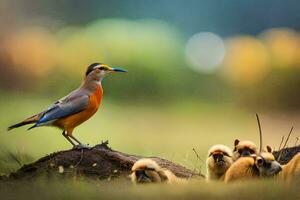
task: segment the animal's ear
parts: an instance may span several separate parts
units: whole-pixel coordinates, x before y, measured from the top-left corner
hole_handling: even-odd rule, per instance
[[[237,146],[238,145],[240,141],[237,139],[235,139],[234,144],[234,146]]]
[[[273,149],[269,146],[267,144],[266,149],[267,147],[267,152],[272,153],[273,151]]]

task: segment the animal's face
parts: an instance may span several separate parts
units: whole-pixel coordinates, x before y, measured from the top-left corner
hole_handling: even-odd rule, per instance
[[[237,138],[234,143],[233,158],[234,161],[241,157],[244,157],[249,156],[253,154],[257,154],[258,152],[256,145],[253,142],[249,141],[239,141]]]
[[[162,182],[161,178],[157,172],[156,173],[155,169],[139,169],[135,171],[134,171],[136,178],[136,182],[139,183],[145,183],[158,182]]]
[[[225,164],[229,162],[225,162],[231,159],[227,153],[225,152],[220,151],[216,151],[212,153],[211,156],[216,166],[222,166],[227,165]]]
[[[267,150],[266,152],[262,152],[259,156],[256,157],[255,164],[259,170],[260,176],[267,177],[273,176],[279,173],[282,169],[281,165],[275,160],[275,158],[272,153],[272,149],[268,146],[267,145]]]
[[[131,179],[134,183],[144,183],[159,182],[163,182],[167,180],[167,178],[164,172],[156,162],[150,159],[140,159],[132,166],[132,170]]]
[[[231,151],[228,147],[221,145],[214,145],[209,151],[207,162],[208,167],[212,169],[216,172],[221,173],[225,171],[229,168],[232,163]]]

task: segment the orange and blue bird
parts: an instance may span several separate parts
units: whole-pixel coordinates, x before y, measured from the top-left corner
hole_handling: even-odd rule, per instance
[[[128,71],[118,68],[114,68],[102,63],[94,63],[89,65],[86,71],[84,79],[80,87],[72,92],[66,96],[57,101],[47,109],[37,114],[30,117],[19,123],[13,125],[8,128],[8,130],[30,124],[34,124],[28,130],[38,127],[45,126],[52,126],[57,127],[63,130],[62,135],[75,147],[87,147],[72,135],[74,128],[87,120],[96,113],[102,101],[103,95],[103,91],[101,82],[106,75],[111,73],[118,72],[126,72]]]

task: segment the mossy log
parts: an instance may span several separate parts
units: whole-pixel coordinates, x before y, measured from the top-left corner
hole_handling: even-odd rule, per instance
[[[104,142],[89,149],[73,149],[56,152],[41,158],[35,162],[25,165],[15,172],[10,174],[6,179],[29,179],[36,178],[40,176],[49,177],[55,176],[72,177],[84,177],[103,180],[124,177],[126,178],[130,174],[132,165],[139,159],[143,157],[141,156],[131,155],[113,150],[108,146],[108,142]],[[157,162],[160,166],[168,169],[173,172],[177,176],[183,178],[205,178],[202,174],[197,173],[182,166],[162,158],[154,157],[149,157]]]

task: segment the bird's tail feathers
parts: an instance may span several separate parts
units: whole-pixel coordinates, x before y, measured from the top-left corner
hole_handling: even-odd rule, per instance
[[[26,119],[23,121],[16,124],[12,125],[6,129],[9,131],[15,128],[17,128],[25,125],[32,124],[38,122],[42,114],[42,113],[35,115]],[[33,128],[37,126],[35,125],[31,127],[27,130],[29,130]]]
[[[30,130],[39,126],[38,125],[37,123],[27,129],[28,130]]]

